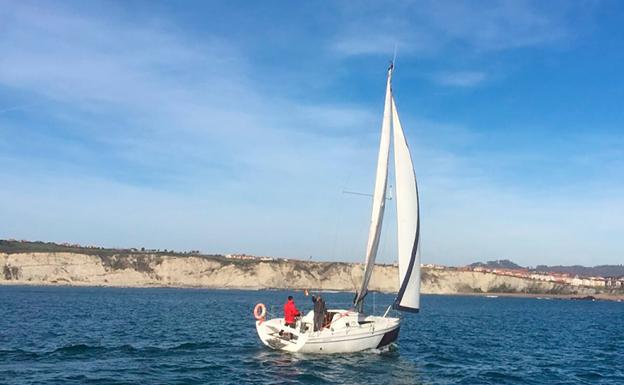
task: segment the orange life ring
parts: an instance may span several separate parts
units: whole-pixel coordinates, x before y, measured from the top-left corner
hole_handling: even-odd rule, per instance
[[[254,315],[255,319],[260,320],[264,320],[264,318],[266,314],[266,308],[264,304],[262,303],[258,303],[254,308]]]

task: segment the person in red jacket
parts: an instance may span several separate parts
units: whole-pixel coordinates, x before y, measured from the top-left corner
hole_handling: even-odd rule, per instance
[[[285,325],[295,329],[296,326],[295,317],[300,316],[300,312],[296,307],[294,300],[292,296],[288,296],[288,300],[284,305],[284,315]]]

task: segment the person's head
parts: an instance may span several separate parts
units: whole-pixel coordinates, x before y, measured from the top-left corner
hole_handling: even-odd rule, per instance
[[[293,297],[292,296],[288,296],[288,301],[292,301],[293,299]]]

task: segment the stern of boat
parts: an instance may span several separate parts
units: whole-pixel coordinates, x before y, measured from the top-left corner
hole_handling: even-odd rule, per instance
[[[255,322],[258,335],[263,344],[268,347],[275,350],[280,350],[292,352],[297,352],[304,346],[308,338],[308,334],[299,332],[299,322],[296,329],[284,326],[284,318],[277,318],[269,320],[258,320]]]

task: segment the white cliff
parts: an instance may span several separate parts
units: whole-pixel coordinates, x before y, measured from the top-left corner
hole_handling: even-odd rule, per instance
[[[263,261],[251,260],[231,260],[219,257],[160,255],[142,253],[125,255],[95,255],[61,252],[43,252],[39,253],[0,253],[0,284],[10,284],[98,286],[147,287],[151,286],[262,289],[310,289],[354,291],[362,276],[363,265],[352,263],[311,262],[294,260]],[[567,285],[488,273],[465,271],[450,268],[441,270],[423,268],[422,293],[442,294],[473,293],[573,294],[586,295],[599,293],[595,288]],[[398,272],[394,265],[376,265],[369,289],[385,292],[395,292],[398,287]]]

